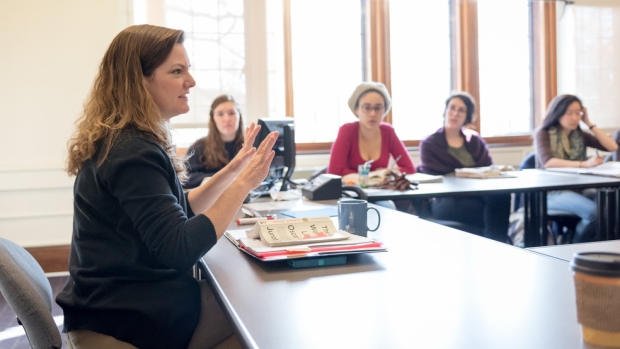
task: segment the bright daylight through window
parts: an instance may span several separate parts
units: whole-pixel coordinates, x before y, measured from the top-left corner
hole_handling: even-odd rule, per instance
[[[450,32],[450,1],[404,0],[391,0],[390,5],[390,18],[391,80],[393,103],[392,122],[399,137],[404,140],[421,139],[433,133],[442,126],[442,119],[445,101],[451,91]]]
[[[480,97],[480,131],[483,136],[495,136],[528,133],[531,128],[531,81],[529,23],[529,6],[528,1],[518,0],[477,0],[478,16],[478,45]]]

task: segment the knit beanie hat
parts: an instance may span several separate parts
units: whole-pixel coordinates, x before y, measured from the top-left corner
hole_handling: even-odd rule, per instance
[[[356,87],[356,88],[351,96],[348,101],[348,105],[353,113],[355,114],[355,110],[358,103],[360,97],[366,92],[370,90],[374,90],[380,93],[384,100],[385,110],[384,115],[388,113],[391,107],[392,101],[389,93],[386,87],[383,83],[370,81],[366,81]]]

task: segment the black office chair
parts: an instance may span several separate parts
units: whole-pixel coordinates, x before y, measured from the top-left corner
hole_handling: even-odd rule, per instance
[[[547,216],[549,221],[550,229],[555,244],[567,243],[571,243],[574,235],[575,228],[580,219],[578,216],[570,212],[559,210],[551,210],[547,209]],[[531,169],[536,168],[536,155],[534,151],[526,156],[520,165],[518,170]],[[523,206],[523,200],[524,202],[523,194],[515,194],[513,202],[513,210],[516,211]]]

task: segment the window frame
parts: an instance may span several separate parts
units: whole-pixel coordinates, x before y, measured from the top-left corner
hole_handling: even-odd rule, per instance
[[[532,71],[531,82],[532,90],[531,121],[532,129],[539,125],[544,117],[546,107],[557,92],[556,20],[556,2],[529,2],[531,41],[531,61]],[[452,89],[468,91],[476,100],[480,101],[478,63],[477,0],[451,0],[450,7],[452,47]],[[389,0],[361,0],[362,10],[362,21],[365,39],[363,46],[365,61],[365,76],[374,81],[382,82],[391,92],[390,39]],[[290,13],[290,0],[283,0],[283,7],[285,70],[285,81],[286,109],[287,115],[294,117],[292,81],[292,69]],[[511,136],[483,137],[487,143],[498,146],[520,146],[532,144],[532,136],[528,134]],[[331,149],[332,142],[317,142],[315,143],[297,143],[298,154],[325,153]],[[480,129],[480,121],[484,116],[481,111],[484,106],[478,104],[479,117],[473,123],[474,129]],[[402,140],[407,147],[417,147],[420,140]],[[386,122],[391,123],[394,117],[391,110],[385,117]]]

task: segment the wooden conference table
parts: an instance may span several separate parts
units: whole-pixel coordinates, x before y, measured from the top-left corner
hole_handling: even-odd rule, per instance
[[[417,190],[402,191],[378,189],[365,189],[369,201],[390,200],[409,198],[424,198],[448,196],[462,196],[494,194],[524,193],[525,234],[525,247],[543,246],[547,244],[547,207],[546,192],[555,190],[597,188],[597,194],[598,240],[606,240],[612,238],[620,238],[620,229],[619,206],[620,196],[618,192],[620,185],[620,178],[555,172],[531,169],[520,171],[508,172],[513,178],[496,178],[480,179],[445,176],[442,183],[421,183]]]
[[[569,262],[572,260],[574,254],[580,252],[611,252],[620,254],[620,240],[613,240],[609,241],[595,242],[561,245],[530,248],[528,250]]]
[[[565,261],[551,258],[433,223],[393,210],[377,207],[381,214],[381,225],[378,231],[369,234],[385,243],[389,252],[349,256],[347,265],[306,269],[293,269],[280,262],[261,262],[236,249],[226,238],[222,238],[203,258],[206,265],[206,274],[245,347],[274,349],[285,348],[446,348],[561,349],[582,347],[580,327],[577,322],[573,279]]]

